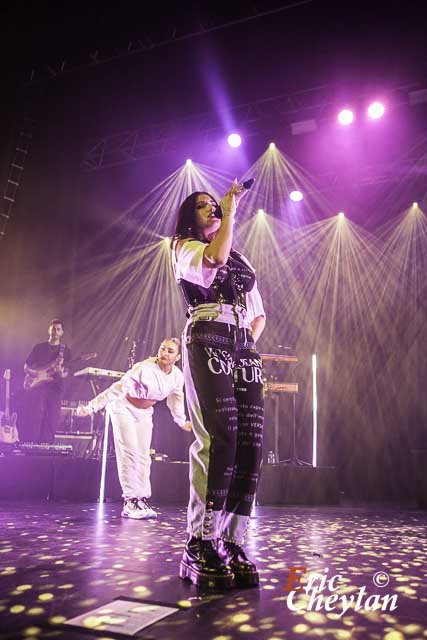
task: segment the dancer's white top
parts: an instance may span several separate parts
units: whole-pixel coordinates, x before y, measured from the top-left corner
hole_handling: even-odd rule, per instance
[[[205,267],[203,263],[204,252],[207,244],[197,240],[192,239],[184,241],[180,248],[178,258],[176,256],[176,242],[172,248],[172,262],[175,279],[178,282],[182,279],[207,289],[211,286],[217,273],[217,269]],[[246,294],[246,298],[247,318],[249,323],[257,316],[266,316],[262,300],[255,280],[255,284],[252,290]],[[241,257],[255,274],[255,270],[246,257],[240,254]]]
[[[127,402],[126,397],[128,395],[134,398],[158,401],[167,399],[167,405],[175,422],[182,427],[186,421],[184,405],[184,379],[182,371],[174,365],[171,372],[167,374],[158,365],[155,358],[149,358],[141,362],[136,363],[131,369],[127,371],[121,379],[99,394],[88,403],[88,407],[91,413],[98,412],[109,403],[120,401]],[[140,409],[144,411],[153,412],[152,406],[147,409]]]

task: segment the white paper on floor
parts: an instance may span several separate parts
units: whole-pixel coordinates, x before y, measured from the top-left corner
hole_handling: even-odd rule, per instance
[[[123,599],[117,599],[103,606],[73,618],[66,621],[65,624],[75,626],[86,629],[93,629],[105,631],[115,631],[122,634],[132,636],[141,630],[170,615],[179,610],[179,608],[145,602],[140,602]]]

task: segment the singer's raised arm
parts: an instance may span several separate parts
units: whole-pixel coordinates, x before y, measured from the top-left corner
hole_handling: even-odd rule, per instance
[[[208,268],[219,268],[225,265],[229,257],[233,239],[233,232],[234,218],[236,210],[236,200],[235,196],[237,189],[237,184],[235,181],[229,190],[225,195],[220,202],[220,206],[222,213],[221,223],[218,231],[204,251],[204,266]]]

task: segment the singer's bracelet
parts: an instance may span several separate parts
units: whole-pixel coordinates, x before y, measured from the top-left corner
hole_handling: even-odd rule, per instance
[[[228,218],[233,217],[233,219],[235,215],[234,211],[233,213],[227,213],[223,212],[223,216],[221,217],[226,218]]]

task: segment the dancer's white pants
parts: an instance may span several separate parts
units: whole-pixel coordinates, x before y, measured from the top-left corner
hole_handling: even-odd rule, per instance
[[[150,472],[151,464],[150,450],[152,435],[153,423],[152,419],[153,411],[152,407],[145,409],[138,409],[124,399],[112,403],[110,407],[111,420],[113,428],[114,439],[119,480],[121,485],[123,498],[127,499],[134,498],[149,498],[151,494]]]

